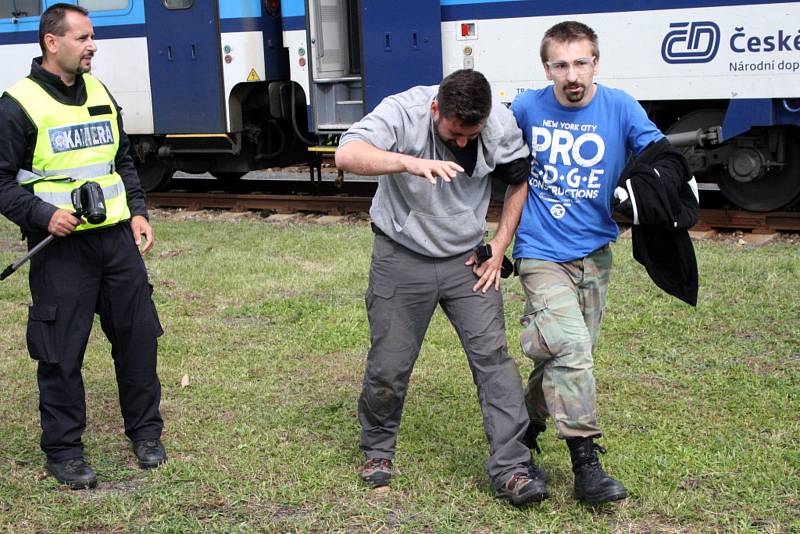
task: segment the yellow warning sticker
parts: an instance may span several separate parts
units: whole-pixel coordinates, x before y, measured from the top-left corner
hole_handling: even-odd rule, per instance
[[[247,81],[259,81],[261,80],[256,71],[254,68],[251,68],[249,75],[247,77]]]

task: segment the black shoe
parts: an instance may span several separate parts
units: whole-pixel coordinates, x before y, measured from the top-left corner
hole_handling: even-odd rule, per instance
[[[59,462],[48,460],[46,467],[47,471],[62,484],[65,484],[72,489],[80,489],[95,488],[97,484],[97,479],[94,473],[82,457],[78,457]]]
[[[368,484],[373,488],[388,486],[392,475],[392,460],[384,458],[371,458],[366,461],[359,470],[359,474],[362,480]]]
[[[166,462],[167,458],[164,446],[159,438],[134,441],[133,445],[133,449],[138,461],[139,467],[143,469],[147,469],[154,468]]]
[[[538,443],[538,436],[546,431],[546,425],[538,422],[530,421],[523,438],[523,442],[530,450],[535,450],[537,454],[541,454],[542,451]]]
[[[549,497],[549,491],[546,479],[531,477],[530,468],[525,472],[519,472],[515,473],[504,483],[499,487],[495,488],[496,498],[509,500],[515,506],[519,507],[543,501]]]
[[[602,467],[596,453],[598,451],[605,454],[605,449],[599,445],[594,443],[592,438],[568,438],[566,441],[570,451],[575,477],[574,489],[576,498],[590,504],[599,504],[624,499],[628,496],[625,487],[619,482],[607,474]]]
[[[549,473],[543,469],[539,467],[531,460],[531,462],[528,466],[528,474],[530,478],[543,480],[544,482],[548,482],[550,479]]]

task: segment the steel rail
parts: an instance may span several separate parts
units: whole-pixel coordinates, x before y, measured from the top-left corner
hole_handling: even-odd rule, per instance
[[[191,210],[214,209],[237,211],[257,210],[279,213],[295,213],[299,212],[335,215],[346,215],[369,212],[371,197],[361,196],[278,195],[249,193],[243,194],[168,192],[148,193],[147,200],[149,206],[155,208],[182,208]],[[775,212],[759,213],[728,209],[701,209],[699,222],[693,229],[697,230],[712,229],[732,229],[749,230],[755,233],[790,232],[800,232],[800,212]],[[490,205],[487,217],[490,221],[498,221],[502,206],[494,203]],[[614,217],[621,223],[631,223],[623,217]]]

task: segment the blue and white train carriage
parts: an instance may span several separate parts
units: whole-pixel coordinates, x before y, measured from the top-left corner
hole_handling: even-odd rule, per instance
[[[166,0],[72,0],[91,11],[99,51],[93,63],[93,73],[105,82],[123,109],[125,126],[133,144],[135,160],[145,188],[151,191],[166,181],[177,168],[191,172],[210,172],[222,179],[238,178],[249,170],[304,161],[307,152],[298,135],[307,135],[307,108],[302,91],[288,80],[288,54],[283,46],[279,4],[251,1]],[[40,13],[55,0],[0,0],[0,58],[4,67],[0,76],[0,88],[27,74],[31,58],[40,54],[37,33]],[[292,127],[293,116],[300,128]],[[292,95],[292,87],[298,88],[297,95]]]
[[[657,124],[684,145],[695,173],[711,189],[718,187],[733,203],[750,210],[769,211],[800,203],[800,2],[777,1],[755,4],[732,0],[571,1],[411,0],[401,3],[378,0],[282,0],[162,0],[72,0],[91,10],[100,50],[93,67],[124,108],[124,117],[145,187],[156,189],[177,169],[193,172],[208,171],[222,179],[233,179],[252,169],[306,161],[308,141],[319,142],[338,134],[380,102],[383,97],[416,84],[432,84],[458,68],[475,68],[487,75],[498,98],[509,103],[520,90],[547,84],[538,56],[538,44],[545,28],[568,18],[583,20],[599,33],[602,55],[599,82],[625,89],[641,101]],[[28,72],[30,58],[37,54],[38,15],[52,0],[0,0],[0,87],[5,87]]]

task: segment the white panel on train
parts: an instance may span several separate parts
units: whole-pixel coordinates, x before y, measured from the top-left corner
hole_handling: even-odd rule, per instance
[[[241,130],[241,124],[235,125],[231,123],[235,121],[230,108],[230,93],[236,85],[247,82],[262,81],[266,79],[266,67],[264,52],[263,33],[258,31],[245,32],[221,33],[221,41],[223,62],[222,67],[225,101],[225,109],[227,120],[227,131],[234,131]],[[226,59],[230,57],[230,62]]]
[[[477,39],[459,40],[461,21],[444,22],[442,26],[444,74],[469,65],[486,74],[496,93],[508,103],[518,91],[547,84],[539,55],[539,42],[547,28],[565,19],[575,19],[586,23],[598,33],[601,51],[599,82],[624,89],[640,100],[767,98],[795,97],[800,91],[800,33],[797,23],[800,18],[800,3],[777,4],[591,14],[575,14],[552,17],[533,17],[468,21],[476,23]]]
[[[128,134],[153,134],[153,117],[148,55],[146,38],[130,38],[112,39],[97,41],[98,52],[93,60],[92,73],[104,83],[122,108],[125,129]]]
[[[2,68],[0,68],[0,91],[3,91],[20,79],[26,76],[30,73],[32,59],[41,55],[41,50],[38,43],[27,43],[25,44],[19,44],[3,45],[0,49],[0,64],[2,64]]]
[[[283,42],[289,54],[290,79],[301,85],[306,95],[310,95],[308,67],[309,69],[306,33],[304,30],[283,31]]]

